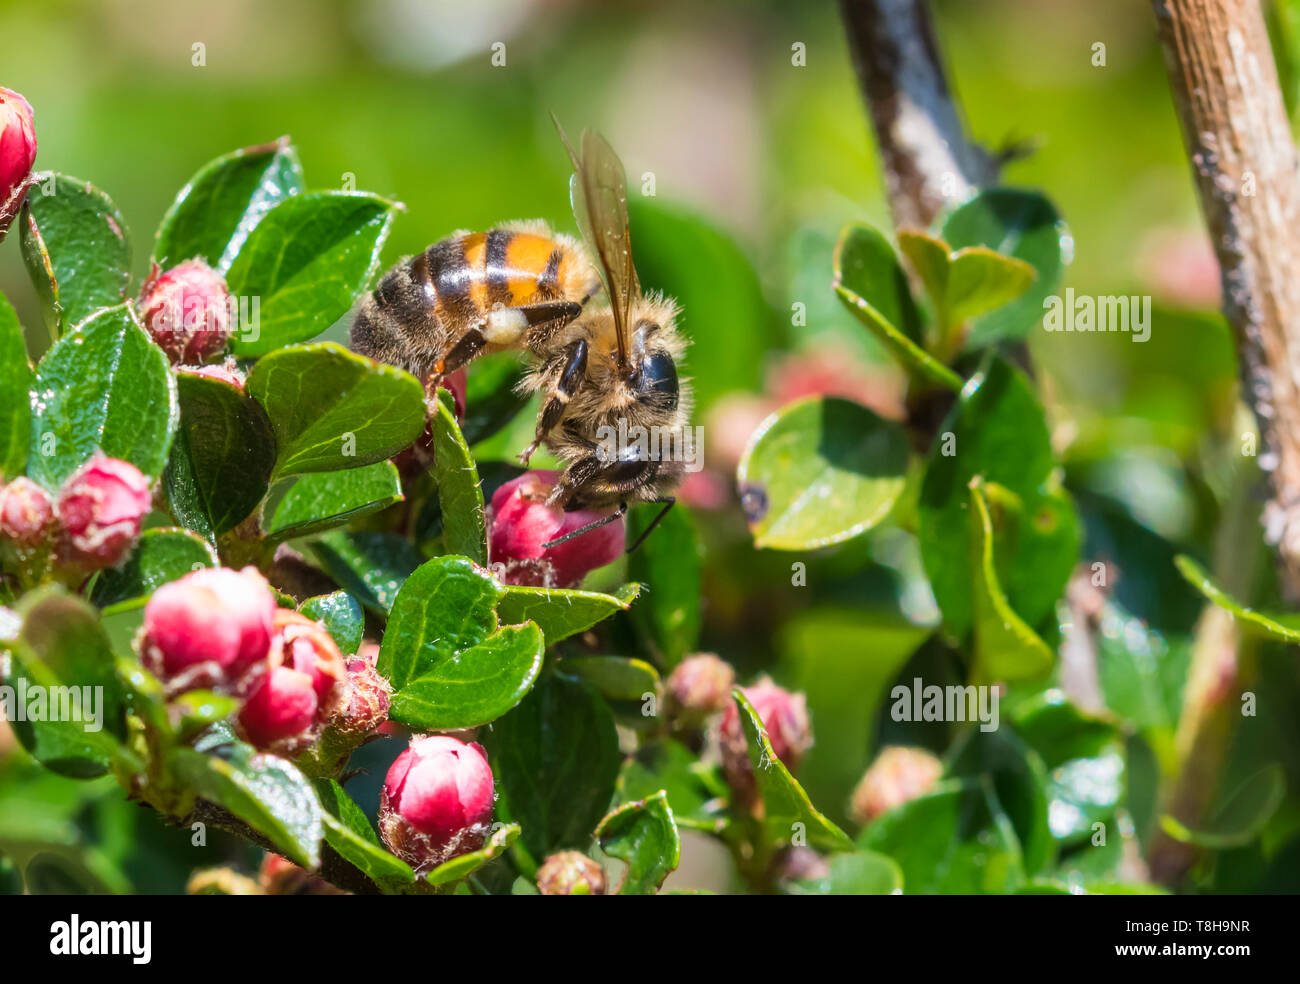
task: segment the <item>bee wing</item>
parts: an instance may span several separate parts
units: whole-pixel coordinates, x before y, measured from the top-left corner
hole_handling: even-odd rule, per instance
[[[620,370],[629,370],[628,349],[628,323],[631,300],[640,290],[632,259],[627,206],[627,192],[623,165],[611,146],[595,132],[585,131],[583,135],[581,159],[577,155],[559,129],[576,171],[570,182],[571,203],[579,228],[599,259],[615,323]]]

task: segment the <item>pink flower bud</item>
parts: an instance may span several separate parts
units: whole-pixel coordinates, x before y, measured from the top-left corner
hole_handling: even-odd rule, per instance
[[[156,267],[143,285],[138,305],[145,327],[174,364],[200,364],[223,349],[229,336],[229,296],[225,280],[203,261],[196,259],[184,262],[161,274]]]
[[[266,669],[277,605],[266,581],[253,567],[238,572],[225,568],[199,570],[158,588],[146,606],[139,645],[143,665],[165,682],[170,693],[178,693],[189,689],[208,688],[231,693],[247,693]]]
[[[379,812],[379,830],[388,848],[423,874],[447,860],[481,847],[486,837],[494,801],[494,779],[484,752],[478,744],[466,744],[448,736],[438,735],[418,738],[395,760],[386,777]]]
[[[297,612],[276,608],[273,618],[273,660],[310,676],[321,709],[331,707],[342,696],[347,664],[323,624]]]
[[[939,779],[943,772],[943,765],[937,757],[925,749],[890,745],[881,751],[853,791],[850,806],[850,814],[861,823],[865,823],[909,801],[925,794]]]
[[[753,685],[742,690],[762,722],[776,755],[791,773],[796,771],[803,754],[812,744],[812,734],[804,695],[792,694],[764,675]],[[743,797],[751,795],[754,788],[754,780],[738,709],[734,701],[729,701],[720,724],[720,742],[724,771],[733,790]]]
[[[390,705],[391,685],[375,668],[373,651],[377,648],[370,644],[348,662],[346,700],[331,722],[336,729],[349,734],[367,734],[378,729],[387,721]]]
[[[567,511],[545,503],[558,477],[555,471],[534,470],[502,485],[492,497],[489,518],[489,558],[492,566],[503,565],[502,583],[548,587],[568,587],[578,584],[587,573],[614,561],[623,553],[626,537],[626,525],[622,517],[548,550],[543,545],[592,522],[612,514],[613,509]]]
[[[37,152],[33,113],[31,106],[21,94],[0,86],[0,240],[18,212],[26,195],[29,179]]]
[[[670,712],[685,712],[689,716],[698,718],[710,714],[725,711],[731,703],[731,691],[734,685],[735,673],[730,665],[712,653],[701,653],[686,658],[669,675],[665,690]]]
[[[136,467],[127,462],[97,454],[70,476],[60,490],[56,505],[56,514],[63,533],[62,553],[65,559],[89,570],[114,566],[125,559],[140,532],[142,521],[151,508],[151,483]]]
[[[45,490],[26,477],[18,477],[7,486],[0,488],[0,537],[7,538],[25,546],[33,546],[44,540],[49,533],[54,514],[53,502]]]
[[[246,378],[244,373],[240,370],[234,357],[227,357],[223,363],[198,366],[179,366],[177,371],[190,375],[198,376],[220,380],[233,386],[243,392]]]
[[[288,753],[299,750],[311,741],[313,727],[319,705],[315,683],[311,675],[282,665],[274,667],[262,677],[260,683],[242,707],[237,717],[238,730],[249,743],[260,749]]]
[[[606,890],[606,879],[604,870],[598,863],[577,851],[564,851],[549,856],[538,870],[537,879],[538,889],[542,895],[604,895]]]

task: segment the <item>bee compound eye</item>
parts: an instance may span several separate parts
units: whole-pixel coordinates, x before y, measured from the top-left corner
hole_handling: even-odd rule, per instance
[[[639,396],[642,401],[653,401],[664,405],[669,409],[676,409],[679,398],[679,382],[674,360],[667,352],[660,351],[651,354],[641,361],[637,382]]]

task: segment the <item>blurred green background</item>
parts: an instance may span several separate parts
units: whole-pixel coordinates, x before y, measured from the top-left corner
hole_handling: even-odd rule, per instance
[[[737,664],[744,680],[763,669],[807,691],[819,740],[803,775],[815,803],[837,820],[878,739],[874,697],[918,666],[943,677],[945,653],[930,644],[914,655],[936,617],[910,535],[895,531],[807,557],[753,551],[734,494],[733,465],[755,423],[782,401],[809,391],[837,391],[897,414],[901,377],[830,291],[831,250],[842,225],[859,218],[889,227],[878,160],[831,0],[477,0],[291,0],[202,4],[154,0],[0,0],[1,84],[21,91],[35,107],[40,167],[89,179],[113,196],[132,230],[137,278],[147,271],[154,228],[178,190],[205,161],[237,147],[292,135],[312,188],[356,186],[406,203],[385,250],[388,263],[458,229],[541,216],[568,230],[567,161],[548,117],[601,130],[624,158],[632,191],[634,245],[643,282],[680,298],[709,467],[686,492],[705,543],[703,644]],[[1005,181],[1044,189],[1068,220],[1075,244],[1066,284],[1092,294],[1153,294],[1158,307],[1151,341],[1037,332],[1029,343],[1090,535],[1085,556],[1120,556],[1122,594],[1128,634],[1164,647],[1176,682],[1197,605],[1166,562],[1176,549],[1206,554],[1215,491],[1230,481],[1223,449],[1236,431],[1234,353],[1216,308],[1217,272],[1199,217],[1148,5],[1127,0],[940,0],[932,5],[950,73],[975,138],[993,149],[1029,138],[1038,149],[1006,167]],[[44,774],[25,801],[46,803],[50,816],[4,805],[28,767],[13,754],[0,761],[0,841],[42,822],[72,844],[89,844],[103,885],[175,891],[196,859],[188,849],[141,881],[129,832],[156,820],[131,806],[83,808],[92,790]],[[41,351],[38,305],[12,235],[0,250],[0,283]],[[1300,738],[1278,735],[1295,776]],[[808,563],[808,587],[791,589],[793,561]],[[908,741],[944,748],[943,735],[908,734]],[[1169,743],[1173,722],[1166,714],[1153,746]],[[806,66],[791,64],[794,43],[806,44]],[[505,66],[491,64],[496,42],[504,43]],[[794,324],[792,305],[804,305],[806,324]]]

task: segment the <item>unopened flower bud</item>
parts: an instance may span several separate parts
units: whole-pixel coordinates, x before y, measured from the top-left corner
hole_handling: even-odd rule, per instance
[[[549,549],[544,545],[593,522],[612,515],[613,508],[598,510],[582,509],[567,511],[546,502],[559,476],[554,471],[534,470],[502,485],[492,496],[489,520],[489,560],[494,569],[500,565],[502,583],[548,587],[569,587],[578,584],[588,572],[611,563],[623,553],[626,536],[626,525],[622,517]]]
[[[577,851],[564,851],[549,856],[538,870],[537,879],[538,889],[542,895],[604,895],[606,890],[606,879],[604,870],[597,862]]]
[[[346,698],[340,710],[331,721],[334,727],[347,734],[368,734],[387,722],[390,705],[391,685],[377,670],[373,660],[359,654],[347,662]]]
[[[796,771],[804,753],[812,744],[812,734],[804,695],[791,693],[764,676],[753,685],[741,690],[754,708],[768,735],[774,753],[791,773]],[[745,737],[735,701],[729,701],[720,724],[720,742],[724,771],[730,785],[741,797],[749,796],[754,791],[754,780]]]
[[[259,872],[260,889],[268,895],[339,895],[348,893],[286,859],[270,852],[264,856]]]
[[[328,708],[340,699],[346,674],[346,664],[337,646],[323,624],[295,611],[277,608],[273,617],[273,661],[307,674],[311,679],[322,709]]]
[[[318,708],[318,700],[313,678],[309,674],[282,665],[273,667],[266,673],[238,713],[236,721],[239,732],[249,743],[260,749],[291,754],[308,744]]]
[[[22,95],[0,86],[0,240],[16,216],[26,195],[37,149],[32,108]]]
[[[231,693],[247,693],[266,669],[277,605],[267,582],[253,567],[238,572],[226,568],[202,569],[158,588],[146,606],[139,645],[143,665],[162,680],[171,694],[201,687]]]
[[[850,813],[860,823],[864,824],[889,811],[927,793],[943,774],[943,764],[934,754],[922,748],[899,746],[889,746],[881,751],[854,789],[850,803]]]
[[[246,381],[245,374],[240,370],[234,357],[227,357],[224,362],[197,366],[179,366],[178,371],[190,375],[205,377],[219,380],[233,386],[242,392]]]
[[[700,653],[684,659],[667,678],[666,697],[670,713],[682,713],[695,719],[726,710],[731,700],[730,696],[736,675],[730,665],[712,653]]]
[[[48,493],[36,483],[25,477],[19,477],[0,489],[0,538],[6,538],[25,546],[35,545],[43,541],[49,534],[54,515],[54,504]]]
[[[418,738],[395,760],[385,779],[379,813],[379,830],[388,848],[423,874],[447,860],[479,848],[486,839],[494,801],[494,779],[484,751],[478,744],[466,744],[445,735]]]
[[[145,326],[158,345],[166,352],[173,364],[198,365],[225,348],[230,332],[230,310],[228,289],[222,276],[201,260],[194,258],[161,273],[156,266],[142,287],[138,308]]]
[[[90,570],[115,566],[126,557],[140,533],[142,523],[152,504],[151,483],[136,467],[128,462],[96,454],[67,479],[59,493],[55,509],[63,536],[61,552],[65,560]]]

